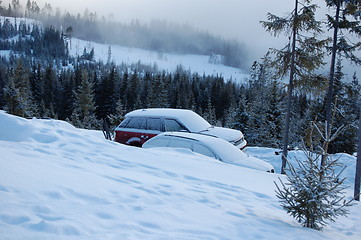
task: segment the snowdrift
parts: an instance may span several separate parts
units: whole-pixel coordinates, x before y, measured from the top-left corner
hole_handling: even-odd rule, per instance
[[[225,164],[205,157],[189,155],[182,152],[165,155],[155,150],[130,147],[105,140],[101,132],[78,129],[63,121],[18,118],[0,111],[0,239],[208,239],[357,239],[361,236],[359,204],[350,208],[351,214],[331,224],[321,232],[303,228],[280,207],[274,193],[274,181],[283,176]],[[248,153],[253,154],[277,166],[278,156],[271,153],[275,149],[249,148]],[[346,156],[350,161],[354,161],[354,157]]]

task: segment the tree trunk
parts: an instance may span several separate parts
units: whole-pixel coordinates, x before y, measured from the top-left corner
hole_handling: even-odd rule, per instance
[[[357,157],[356,168],[355,181],[354,192],[354,196],[355,200],[360,201],[360,193],[361,175],[361,106],[360,109],[360,117],[359,121],[358,140],[358,146]]]
[[[281,174],[285,174],[285,170],[288,151],[289,139],[289,133],[291,113],[292,99],[293,86],[294,78],[295,59],[296,37],[296,23],[298,15],[298,0],[296,0],[295,3],[293,28],[292,37],[291,61],[290,64],[290,76],[288,89],[287,102],[287,110],[285,124],[284,141],[283,145],[282,160]]]
[[[336,60],[336,56],[338,48],[337,45],[338,35],[339,21],[340,9],[341,5],[340,0],[336,0],[336,7],[335,22],[333,27],[334,29],[333,38],[332,51],[330,69],[328,92],[327,93],[325,110],[326,120],[326,136],[325,136],[327,140],[330,138],[331,134],[331,129],[332,107],[333,94],[334,86],[334,77]],[[324,164],[325,158],[322,155],[321,164],[321,168]],[[326,154],[328,151],[328,143],[325,149],[324,148]]]
[[[332,111],[332,104],[334,85],[334,76],[336,60],[337,49],[338,33],[339,26],[340,4],[340,0],[336,0],[336,10],[334,28],[333,38],[332,51],[329,78],[329,84],[326,101],[326,110],[325,108],[326,114],[326,132],[329,137],[331,132],[330,126]]]

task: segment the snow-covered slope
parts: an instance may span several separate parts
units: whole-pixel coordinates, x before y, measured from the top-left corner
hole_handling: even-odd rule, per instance
[[[109,56],[109,47],[111,51],[110,60],[117,64],[127,64],[127,65],[140,63],[146,65],[152,66],[157,65],[158,69],[172,72],[176,70],[177,67],[181,65],[185,70],[188,70],[192,73],[221,76],[226,80],[230,80],[238,82],[244,82],[250,75],[241,69],[226,66],[220,63],[209,63],[210,56],[206,55],[184,54],[158,53],[159,52],[135,48],[125,47],[117,45],[111,45],[96,43],[91,41],[87,41],[75,38],[69,40],[70,54],[75,57],[83,55],[84,47],[89,52],[94,48],[94,60],[100,60],[107,63]],[[0,16],[2,22],[8,20],[13,24],[21,22],[25,22],[30,25],[33,23],[42,24],[40,22],[32,19],[6,17]],[[11,51],[0,50],[0,56],[9,57]]]
[[[282,210],[274,193],[274,182],[281,176],[221,163],[209,158],[181,153],[165,154],[154,150],[129,147],[105,140],[101,132],[78,129],[62,121],[18,118],[0,111],[0,239],[7,239],[178,239],[306,239],[358,239],[361,235],[361,226],[360,205],[353,206],[348,218],[340,218],[321,232],[303,228]],[[273,154],[275,149],[251,148],[247,151],[277,166],[278,156]],[[346,156],[351,161],[354,157]]]
[[[156,65],[159,70],[163,70],[171,72],[175,71],[180,66],[192,73],[197,73],[201,75],[205,74],[206,75],[222,76],[226,81],[230,80],[242,83],[249,78],[249,74],[238,68],[226,66],[220,63],[209,63],[210,56],[206,55],[184,54],[158,53],[159,52],[135,48],[125,47],[117,45],[111,45],[96,43],[91,41],[87,41],[75,38],[70,39],[72,40],[68,40],[70,55],[75,57],[80,56],[84,53],[84,48],[89,52],[94,48],[94,60],[100,60],[107,63],[109,56],[109,47],[111,51],[110,60],[117,64],[121,64],[123,63],[129,65],[138,63],[152,67]],[[41,25],[41,22],[31,19],[6,17],[0,16],[2,22],[9,20],[12,24],[24,22],[30,25],[34,23]],[[6,50],[0,50],[0,55],[9,59],[10,51]],[[214,59],[218,59],[216,55]]]
[[[209,55],[180,54],[160,53],[153,51],[136,48],[132,48],[115,45],[109,45],[86,41],[74,38],[71,41],[70,55],[75,56],[82,56],[85,47],[89,53],[93,47],[94,49],[94,60],[100,60],[104,62],[108,62],[109,52],[109,46],[111,51],[110,57],[113,62],[117,64],[135,64],[139,62],[144,65],[154,66],[156,64],[159,70],[163,70],[171,72],[175,71],[180,64],[185,70],[190,70],[191,73],[197,73],[201,75],[216,75],[221,76],[226,80],[230,80],[238,82],[243,82],[250,76],[242,70],[234,67],[229,67],[219,63],[220,64],[209,63]]]

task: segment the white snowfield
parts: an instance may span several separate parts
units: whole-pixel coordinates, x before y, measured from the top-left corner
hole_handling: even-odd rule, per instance
[[[88,53],[94,48],[94,60],[100,60],[104,62],[108,62],[109,52],[109,46],[111,51],[110,59],[116,64],[119,65],[123,63],[129,65],[138,63],[149,66],[157,65],[159,70],[163,71],[174,72],[180,65],[184,70],[188,70],[192,73],[198,73],[199,75],[222,76],[225,81],[231,80],[239,83],[243,83],[249,78],[249,74],[238,68],[226,66],[220,63],[218,64],[210,63],[208,55],[185,54],[161,53],[154,51],[137,48],[126,47],[117,45],[112,45],[102,44],[84,40],[73,38],[71,42],[70,54],[75,57],[83,55],[84,48],[86,48]]]
[[[318,240],[361,239],[361,209],[359,204],[350,208],[351,214],[347,217],[342,217],[328,226],[321,232],[302,227],[281,208],[274,192],[275,186],[273,182],[282,176],[226,164],[204,157],[186,154],[181,151],[167,155],[155,150],[131,147],[105,140],[101,132],[78,129],[63,121],[18,118],[0,111],[0,239],[52,239],[116,240],[163,239],[190,240],[247,239],[291,239]],[[274,149],[258,148],[248,148],[247,152],[269,162],[278,169],[280,157],[273,154]],[[354,169],[354,157],[344,154],[341,159]],[[345,172],[353,179],[354,170]],[[346,193],[349,198],[352,194],[352,188]]]

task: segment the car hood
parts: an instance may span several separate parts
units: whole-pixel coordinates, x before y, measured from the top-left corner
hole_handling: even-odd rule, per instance
[[[243,135],[241,131],[233,129],[220,127],[213,127],[213,126],[203,131],[199,132],[200,133],[221,138],[229,142],[233,142],[238,140],[243,137]]]

